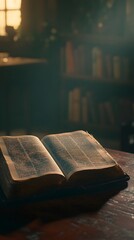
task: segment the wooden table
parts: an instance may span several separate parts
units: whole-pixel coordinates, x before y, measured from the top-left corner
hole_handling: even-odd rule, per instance
[[[18,227],[17,229],[10,232],[5,235],[3,234],[0,235],[0,239],[26,239],[39,240],[43,239],[50,240],[48,239],[55,240],[85,240],[89,239],[94,240],[134,240],[134,154],[131,154],[119,151],[109,150],[111,154],[122,167],[129,175],[130,179],[128,183],[128,187],[109,199],[99,210],[95,211],[79,212],[72,216],[71,211],[68,217],[63,217],[61,218],[53,212],[53,220],[49,221],[45,212],[41,211],[37,214],[36,218],[32,218],[28,220],[23,223],[21,217],[16,218],[16,222],[18,223]],[[15,216],[11,216],[10,224],[14,218],[15,220]],[[22,225],[19,225],[20,221]]]

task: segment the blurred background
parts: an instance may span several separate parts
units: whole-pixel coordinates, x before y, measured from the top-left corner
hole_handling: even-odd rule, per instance
[[[82,129],[94,135],[104,147],[127,151],[134,152],[134,72],[133,68],[134,56],[134,0],[129,0],[52,0],[0,0],[0,107],[0,135],[36,134],[40,138],[46,134]]]

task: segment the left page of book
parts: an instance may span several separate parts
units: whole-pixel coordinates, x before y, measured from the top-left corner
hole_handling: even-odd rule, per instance
[[[49,153],[38,138],[34,136],[30,135],[26,135],[28,136],[6,136],[0,137],[0,147],[6,163],[12,178],[15,181],[21,181],[33,178],[37,178],[45,175],[54,174],[58,174],[63,176],[63,174]]]
[[[62,184],[65,180],[64,175],[53,159],[49,153],[38,138],[34,136],[30,135],[26,135],[22,136],[10,136],[0,137],[0,185],[4,193],[7,198],[26,197],[43,191],[47,193],[48,189],[51,189],[57,187]]]

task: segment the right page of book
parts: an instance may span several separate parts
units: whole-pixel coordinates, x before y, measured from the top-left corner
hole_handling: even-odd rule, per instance
[[[115,179],[124,175],[123,171],[117,163],[94,137],[87,132],[81,130],[77,131],[57,134],[47,135],[41,140],[64,173],[67,179],[76,180],[85,181],[86,180],[92,182],[98,182]]]

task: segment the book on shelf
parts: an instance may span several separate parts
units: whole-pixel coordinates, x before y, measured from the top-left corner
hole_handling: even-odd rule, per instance
[[[63,45],[60,49],[60,70],[61,74],[65,73],[66,69],[65,55],[65,48]]]
[[[88,97],[88,112],[89,122],[92,124],[97,124],[99,123],[98,108],[98,101],[96,93],[95,95],[93,91],[88,91],[87,95]]]
[[[76,68],[76,73],[81,75],[85,75],[86,69],[86,63],[85,52],[85,48],[83,44],[79,45],[78,45],[75,50],[75,62],[76,66],[75,70]]]
[[[114,126],[115,124],[115,117],[113,107],[111,101],[107,100],[104,102],[105,113],[106,112],[107,123],[110,125]]]
[[[73,120],[73,94],[74,90],[69,90],[68,95],[68,119],[71,123]]]
[[[72,42],[71,41],[67,41],[65,48],[65,61],[66,73],[69,74],[74,74],[75,72],[75,66],[74,51],[74,47]]]
[[[104,74],[107,80],[110,81],[108,80],[112,79],[113,73],[113,69],[112,58],[111,54],[109,54],[107,53],[104,57],[104,64],[105,74]]]
[[[129,122],[133,121],[134,112],[132,111],[134,110],[133,107],[134,101],[132,99],[124,98],[119,98],[118,101],[118,107],[119,111],[118,112],[119,120],[121,123],[124,122]]]
[[[74,88],[74,89],[69,91],[68,96],[68,120],[72,122],[76,122],[76,123],[80,122],[81,118],[81,89],[78,87]]]
[[[128,82],[130,79],[130,62],[128,57],[123,57],[122,60],[122,70],[121,68],[122,72],[122,79],[126,82]]]
[[[116,80],[120,80],[121,78],[121,57],[119,56],[113,56],[113,78]]]
[[[115,117],[113,108],[112,104],[110,100],[103,100],[105,101],[100,101],[98,104],[99,112],[100,120],[100,124],[104,126],[108,125],[110,126],[114,126],[115,122]]]
[[[93,47],[92,50],[92,76],[95,78],[102,79],[104,75],[103,70],[103,56],[102,49],[98,47]]]
[[[120,183],[127,183],[128,176],[113,158],[91,134],[82,130],[78,130],[76,131],[63,133],[51,134],[44,136],[41,140],[37,137],[32,135],[10,136],[4,136],[0,137],[1,159],[0,164],[1,171],[0,178],[0,184],[3,192],[7,199],[18,199],[39,194],[43,192],[47,198],[50,194],[53,198],[57,195],[61,196],[62,191],[66,195],[80,194],[83,190],[87,195],[89,189],[95,191],[97,185],[99,190],[106,187],[106,185],[109,190],[110,182],[113,189]]]
[[[101,100],[98,104],[99,119],[99,121],[100,125],[104,127],[104,125],[105,127],[107,123],[106,120],[106,115],[104,103],[103,103]]]
[[[89,108],[88,110],[89,106],[88,101],[88,95],[86,91],[82,96],[81,99],[81,120],[83,124],[87,125],[89,120],[89,110],[88,112]]]
[[[90,123],[91,124],[97,124],[99,121],[98,104],[98,100],[94,93],[85,89],[81,89],[80,87],[76,87],[76,88],[69,90],[68,95],[68,118],[69,122],[82,123],[86,125]]]

